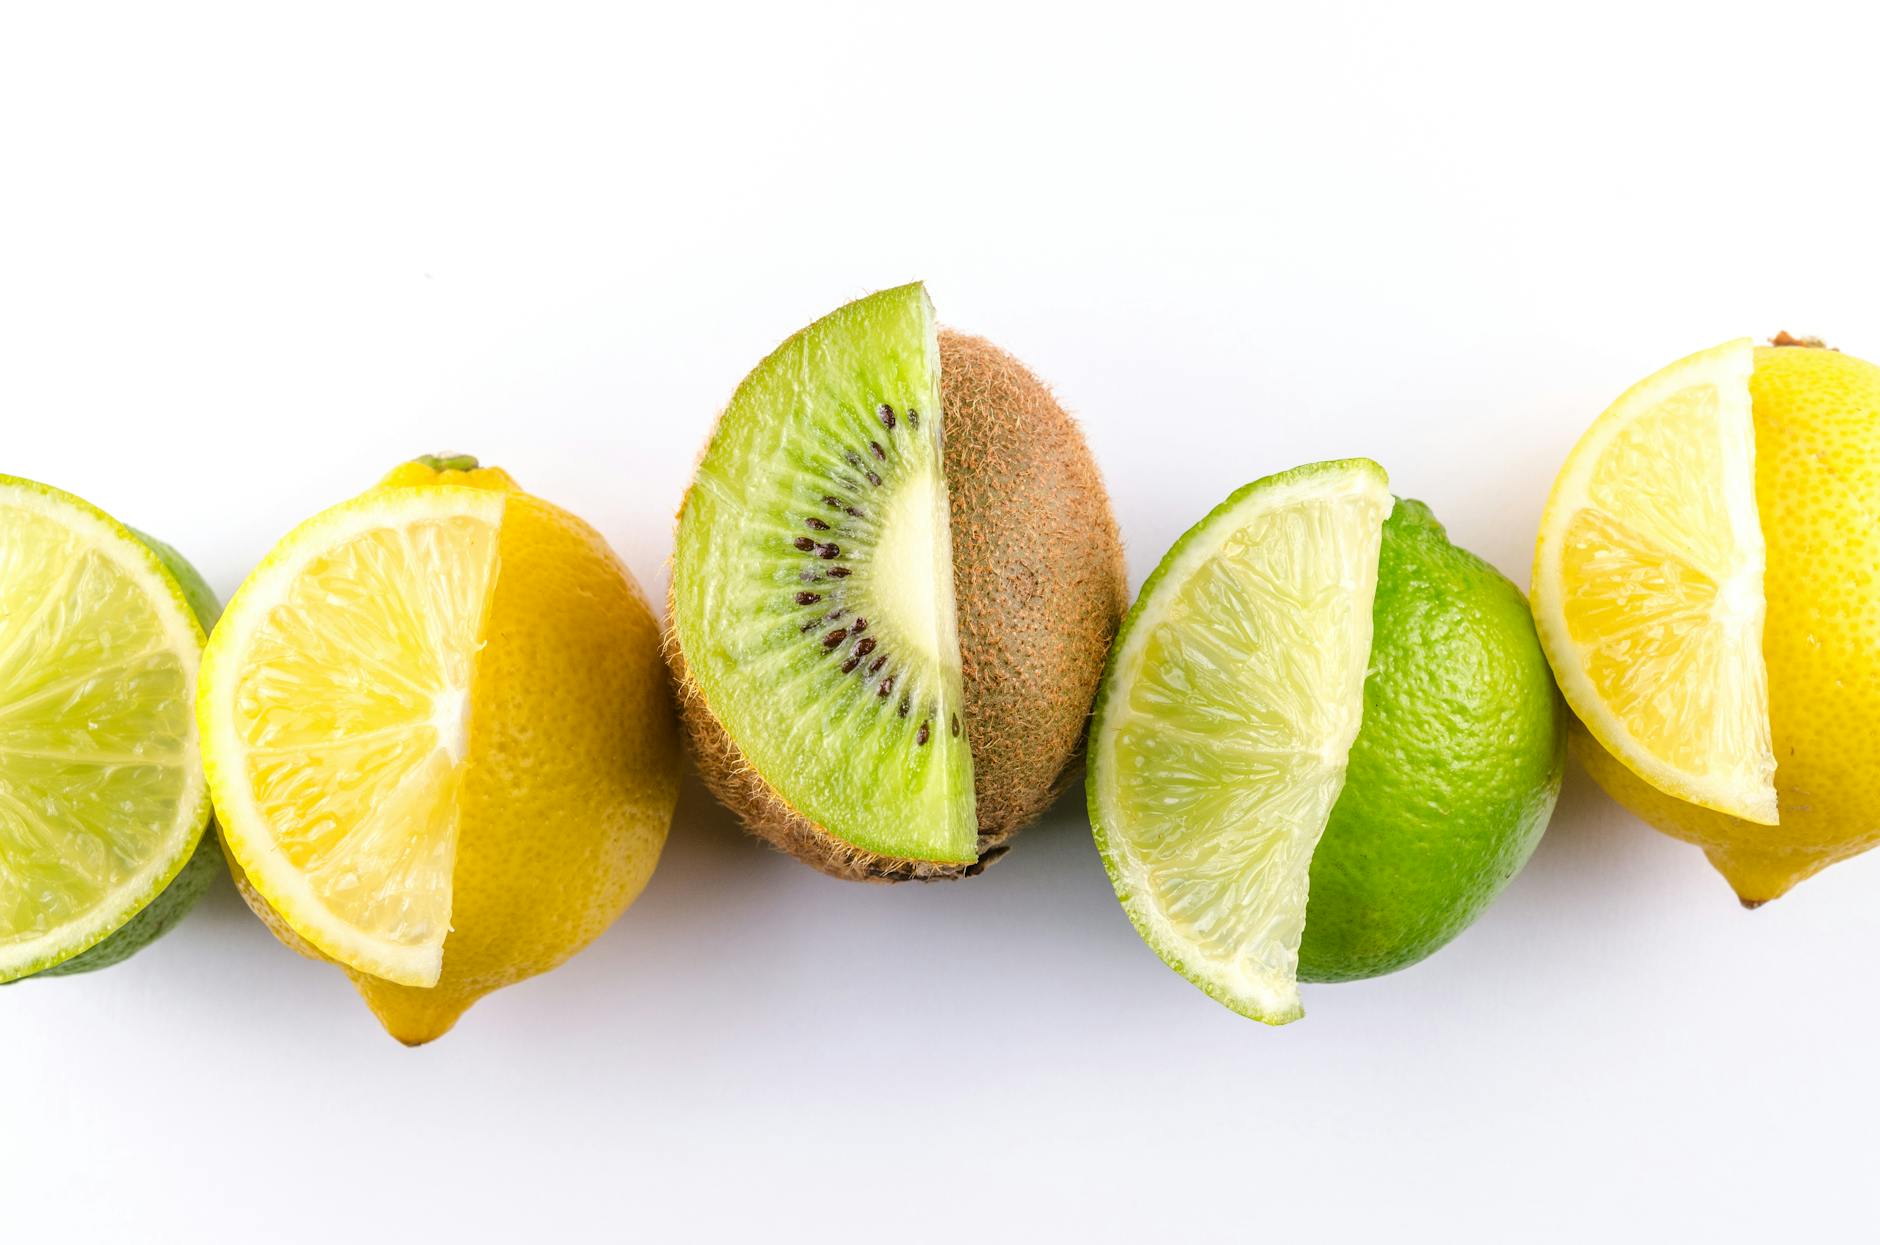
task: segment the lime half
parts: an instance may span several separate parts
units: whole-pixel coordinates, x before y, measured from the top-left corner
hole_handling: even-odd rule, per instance
[[[1384,469],[1366,459],[1312,464],[1254,482],[1235,493],[1176,543],[1146,583],[1114,646],[1091,728],[1088,799],[1095,838],[1120,900],[1143,938],[1166,962],[1224,1005],[1255,1019],[1278,1025],[1301,1016],[1296,977],[1311,858],[1343,784],[1349,751],[1361,723],[1382,526],[1393,505]]]
[[[148,905],[182,869],[202,838],[210,813],[193,714],[193,697],[205,636],[182,590],[153,551],[123,526],[76,497],[30,481],[0,476],[0,983],[60,964],[106,938]]]

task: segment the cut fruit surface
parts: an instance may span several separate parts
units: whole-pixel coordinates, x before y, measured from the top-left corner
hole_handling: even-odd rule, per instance
[[[199,842],[210,815],[192,706],[204,636],[180,588],[153,552],[128,530],[76,497],[27,481],[0,476],[0,983],[64,962],[107,937],[150,903],[182,868]]]
[[[1755,359],[1751,342],[1742,339],[1683,359],[1633,387],[1599,418],[1577,444],[1558,477],[1541,523],[1531,591],[1537,629],[1565,699],[1600,744],[1651,786],[1680,799],[1767,826],[1778,822],[1764,652],[1764,546],[1755,493],[1755,445],[1749,382]]]
[[[227,845],[251,885],[295,932],[326,955],[356,970],[400,984],[428,986],[437,982],[450,921],[458,826],[458,796],[468,744],[472,673],[496,576],[504,493],[462,486],[381,488],[320,514],[283,539],[230,602],[205,656],[199,706],[211,785]]]
[[[1384,471],[1366,459],[1309,465],[1252,483],[1236,493],[1176,543],[1150,578],[1123,624],[1100,695],[1090,737],[1089,808],[1096,839],[1120,899],[1142,936],[1164,960],[1227,1007],[1271,1024],[1300,1016],[1296,976],[1311,857],[1343,784],[1348,753],[1360,727],[1382,524],[1393,506]]]
[[[931,308],[922,286],[909,285],[853,302],[786,341],[745,379],[719,421],[681,511],[674,562],[672,623],[692,691],[779,801],[826,835],[852,847],[899,860],[962,864],[975,861],[977,836],[970,755],[964,735],[947,489],[942,463],[938,349]]]

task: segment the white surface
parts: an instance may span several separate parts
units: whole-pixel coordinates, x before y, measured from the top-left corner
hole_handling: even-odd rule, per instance
[[[419,450],[466,448],[597,523],[651,589],[663,586],[671,516],[712,413],[777,339],[855,294],[919,276],[949,323],[997,338],[1056,384],[1105,465],[1138,583],[1170,541],[1234,485],[1307,459],[1366,453],[1520,583],[1548,481],[1578,431],[1633,379],[1686,352],[1742,333],[1815,332],[1880,357],[1873,19],[1859,7],[1444,6],[1188,5],[665,6],[654,12],[309,5],[77,5],[0,5],[0,467],[64,485],[187,549],[225,594],[286,527]],[[953,886],[871,888],[830,882],[747,841],[694,786],[684,795],[666,859],[640,904],[568,967],[485,1000],[441,1043],[410,1053],[383,1035],[339,974],[286,952],[222,888],[175,934],[117,971],[0,992],[0,1240],[570,1240],[1281,1239],[1850,1238],[1873,1219],[1880,857],[1844,864],[1759,913],[1743,914],[1697,853],[1622,816],[1575,773],[1535,861],[1473,931],[1425,965],[1372,983],[1306,989],[1307,1019],[1271,1032],[1213,1005],[1140,945],[1110,893],[1073,797],[984,878]]]

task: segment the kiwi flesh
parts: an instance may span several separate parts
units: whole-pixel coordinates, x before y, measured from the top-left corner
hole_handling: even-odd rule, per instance
[[[851,303],[790,338],[746,377],[720,419],[680,511],[672,585],[672,633],[689,717],[709,716],[726,740],[695,738],[701,771],[716,789],[755,801],[742,811],[753,828],[799,854],[804,834],[839,860],[849,853],[907,861],[909,870],[974,864],[977,834],[950,570],[947,494],[942,466],[938,344],[930,305],[921,286],[906,286]]]
[[[1079,743],[1106,651],[1127,600],[1120,544],[1102,485],[1078,429],[1027,371],[987,342],[938,331],[923,287],[887,289],[838,310],[788,340],[746,378],[719,421],[680,512],[667,647],[688,734],[704,781],[761,838],[835,876],[881,880],[957,877],[980,871],[1055,795]]]

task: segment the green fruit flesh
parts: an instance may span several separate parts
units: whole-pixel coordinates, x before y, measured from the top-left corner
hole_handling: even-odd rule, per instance
[[[226,874],[226,867],[214,832],[205,833],[182,870],[170,881],[163,891],[106,939],[72,958],[40,972],[36,977],[56,977],[82,974],[120,964],[173,928],[196,905],[217,878]]]
[[[842,308],[785,342],[744,381],[719,421],[681,513],[674,563],[673,625],[688,670],[711,713],[747,762],[794,812],[844,843],[885,857],[941,863],[970,863],[976,858],[977,822],[964,722],[941,429],[936,332],[925,290],[915,284],[881,292]]]
[[[85,502],[41,485],[0,476],[0,761],[0,981],[18,979],[71,960],[122,928],[162,893],[195,853],[210,815],[194,731],[193,693],[203,634],[190,600],[154,550]]]
[[[226,869],[215,833],[206,830],[193,854],[172,881],[151,902],[107,938],[83,952],[36,975],[46,977],[77,975],[120,964],[173,928],[191,910]],[[204,577],[175,548],[136,528],[127,529],[162,561],[205,633],[211,631],[220,614],[220,604]]]
[[[1310,465],[1242,488],[1176,543],[1146,583],[1113,649],[1092,727],[1088,792],[1093,830],[1120,899],[1145,940],[1164,960],[1225,1005],[1267,1023],[1284,1023],[1300,1015],[1295,975],[1311,855],[1343,783],[1347,753],[1359,729],[1380,535],[1391,501],[1383,469],[1365,459]]]
[[[1400,501],[1383,529],[1374,612],[1374,638],[1361,729],[1351,750],[1344,786],[1311,862],[1308,914],[1299,957],[1299,975],[1307,981],[1342,981],[1375,976],[1414,964],[1448,942],[1475,920],[1531,855],[1550,816],[1562,780],[1565,718],[1522,592],[1486,562],[1449,543],[1443,528],[1420,501]]]

